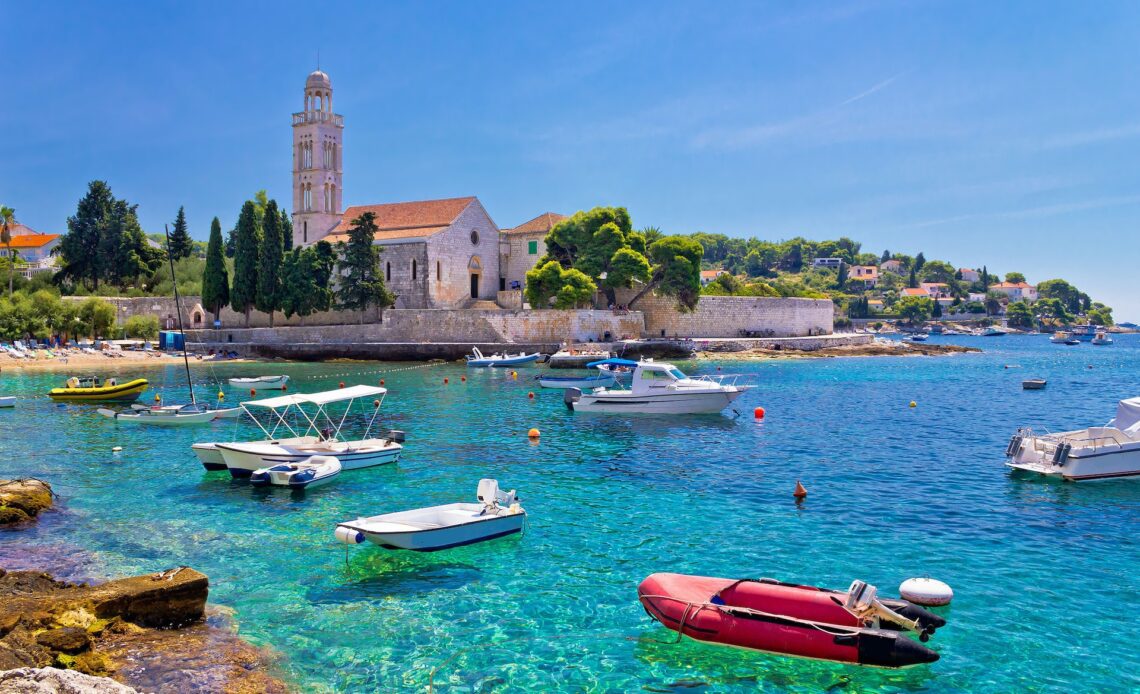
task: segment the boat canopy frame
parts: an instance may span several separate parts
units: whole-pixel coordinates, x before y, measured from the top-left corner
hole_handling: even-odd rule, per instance
[[[298,393],[239,403],[242,408],[270,440],[277,439],[276,433],[282,426],[295,437],[317,434],[324,440],[341,441],[340,434],[355,400],[374,396],[376,404],[362,438],[367,439],[381,408],[387,388],[363,385],[355,385],[346,388],[309,394]],[[250,408],[268,408],[276,419],[270,430],[265,427]],[[348,404],[338,422],[326,409],[327,405],[347,400]],[[292,411],[307,423],[304,433],[299,434],[285,417]],[[322,416],[332,430],[331,436],[324,436],[320,428]],[[305,404],[316,405],[316,410],[312,415],[304,408]]]

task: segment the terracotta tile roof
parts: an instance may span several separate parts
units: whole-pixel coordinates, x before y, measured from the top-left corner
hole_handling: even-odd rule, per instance
[[[15,249],[24,248],[40,248],[59,238],[59,234],[42,234],[34,233],[17,235],[13,233],[10,246]],[[1,244],[0,247],[8,247]]]
[[[567,218],[566,215],[550,212],[546,212],[514,228],[500,230],[503,234],[549,232],[555,224]]]
[[[378,231],[375,235],[375,240],[430,236],[447,228],[477,198],[470,196],[458,198],[355,206],[347,208],[338,224],[324,240],[334,243],[345,239],[354,219],[369,211],[375,214]]]
[[[1016,283],[1002,282],[997,284],[991,285],[991,288],[1006,289],[1018,288],[1022,289],[1033,288],[1032,285],[1025,282]]]
[[[702,270],[699,275],[703,278],[707,278],[714,279],[719,276],[723,274],[727,274],[727,271],[720,269],[715,269],[711,270]]]
[[[929,297],[929,292],[925,289],[920,287],[918,288],[904,288],[901,293],[905,296],[924,296]]]

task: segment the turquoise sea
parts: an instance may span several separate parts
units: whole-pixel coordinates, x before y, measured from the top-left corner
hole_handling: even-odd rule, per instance
[[[1011,477],[1002,464],[1007,439],[1021,423],[1062,430],[1106,422],[1119,398],[1140,395],[1140,336],[1129,334],[1110,347],[1050,345],[1046,337],[931,338],[983,347],[985,353],[931,358],[867,358],[679,364],[693,373],[741,373],[758,386],[737,403],[742,416],[640,417],[571,414],[556,391],[539,392],[533,370],[468,370],[461,365],[321,364],[195,366],[194,378],[205,393],[227,376],[288,372],[295,392],[386,380],[383,422],[409,435],[400,464],[344,473],[336,483],[297,498],[283,491],[264,492],[202,469],[188,448],[193,441],[255,437],[246,423],[168,430],[117,426],[85,406],[57,406],[42,395],[65,374],[20,375],[4,364],[0,392],[22,396],[18,409],[0,412],[0,477],[35,476],[48,480],[62,497],[61,508],[27,531],[0,533],[0,566],[32,566],[72,558],[75,576],[110,577],[188,564],[211,576],[211,602],[232,608],[242,636],[277,653],[281,674],[306,692],[434,691],[713,692],[759,691],[1102,692],[1140,689],[1140,658],[1135,639],[1140,590],[1140,479],[1074,484]],[[892,595],[905,578],[927,574],[949,583],[957,593],[945,627],[930,642],[942,660],[904,671],[874,670],[731,650],[685,641],[648,619],[635,598],[638,581],[656,571],[775,578],[843,589],[857,577]],[[357,516],[473,499],[482,476],[518,490],[530,518],[526,534],[438,553],[418,554],[336,544],[334,524]],[[124,370],[119,375],[146,375],[171,401],[181,396],[179,360],[159,368]],[[1046,391],[1023,392],[1019,381],[1035,375],[1049,379]],[[797,478],[810,490],[802,505],[791,498]],[[530,426],[542,430],[538,445],[526,439]],[[758,404],[768,412],[759,423],[750,414]],[[230,403],[246,394],[226,388]]]

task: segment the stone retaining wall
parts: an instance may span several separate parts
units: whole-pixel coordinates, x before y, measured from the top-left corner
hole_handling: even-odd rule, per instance
[[[678,311],[675,300],[665,297],[645,296],[634,307],[645,315],[645,337],[740,337],[742,330],[751,331],[765,337],[794,337],[830,334],[833,330],[834,306],[830,299],[716,296],[702,296],[695,311],[685,313]]]
[[[382,323],[347,325],[208,330],[193,331],[191,342],[217,344],[251,342],[257,344],[426,343],[543,343],[558,344],[572,339],[579,342],[602,341],[609,339],[639,336],[643,322],[642,315],[637,312],[618,314],[608,311],[583,310],[571,311],[552,310],[530,311],[415,309],[392,309],[384,311]]]

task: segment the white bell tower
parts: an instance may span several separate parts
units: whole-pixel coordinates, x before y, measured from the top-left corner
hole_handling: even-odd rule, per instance
[[[342,209],[342,180],[343,168],[342,155],[343,117],[332,112],[332,83],[326,73],[318,70],[307,76],[304,93],[304,111],[293,114],[293,246],[303,246],[311,244],[326,236],[340,221]]]

